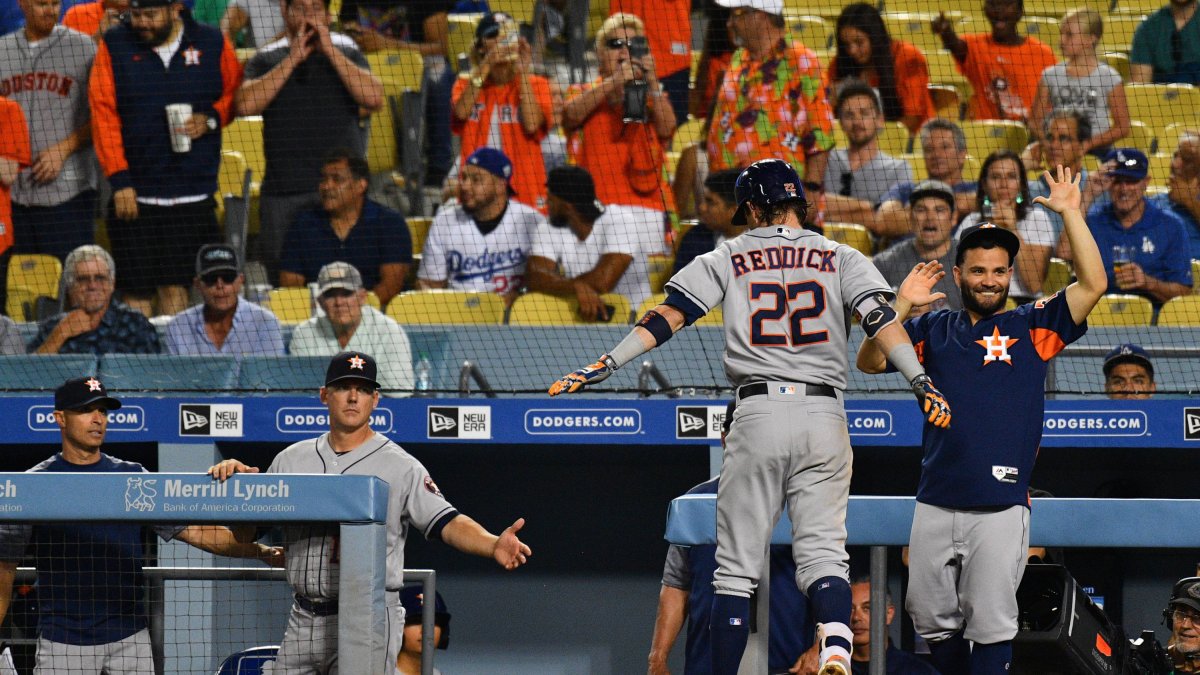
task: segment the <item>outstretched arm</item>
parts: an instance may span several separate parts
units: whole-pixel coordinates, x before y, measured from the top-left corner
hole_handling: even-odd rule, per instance
[[[483,557],[490,557],[507,570],[512,570],[526,563],[531,554],[531,549],[517,537],[517,532],[524,527],[525,521],[522,517],[518,519],[498,536],[491,533],[470,517],[460,513],[456,516],[442,529],[441,538],[445,543],[462,552]]]
[[[601,356],[597,362],[563,376],[552,385],[548,392],[552,397],[562,393],[574,393],[586,386],[601,382],[622,366],[663,343],[685,325],[685,314],[673,306],[660,304],[646,314],[623,340],[607,354]]]
[[[218,555],[233,557],[258,559],[274,567],[283,567],[283,552],[281,548],[266,546],[253,541],[253,528],[240,528],[236,534],[227,527],[210,525],[190,525],[179,533],[176,538],[202,550]]]

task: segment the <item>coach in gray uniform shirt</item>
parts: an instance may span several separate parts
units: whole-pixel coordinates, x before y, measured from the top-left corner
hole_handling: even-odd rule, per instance
[[[55,255],[62,261],[77,246],[93,243],[97,177],[90,133],[90,115],[87,97],[89,74],[97,48],[92,38],[57,24],[60,3],[53,0],[20,0],[26,26],[0,39],[0,95],[19,103],[28,123],[33,161],[28,169],[22,170],[12,187],[13,217],[16,253],[41,253]]]
[[[393,673],[404,629],[404,611],[399,597],[403,584],[404,548],[409,526],[414,526],[428,539],[439,539],[462,552],[492,558],[508,571],[525,563],[532,551],[517,536],[525,521],[520,518],[497,537],[466,515],[459,513],[444,497],[422,464],[393,442],[369,427],[370,418],[379,401],[376,361],[362,352],[342,352],[332,358],[319,397],[329,410],[331,432],[289,446],[274,459],[267,473],[351,474],[376,476],[388,483],[387,547],[388,659],[376,673]],[[290,527],[286,530],[287,577],[296,594],[274,672],[337,674],[338,555],[335,525]],[[259,472],[235,459],[227,459],[209,469],[209,473],[221,481],[238,472]]]

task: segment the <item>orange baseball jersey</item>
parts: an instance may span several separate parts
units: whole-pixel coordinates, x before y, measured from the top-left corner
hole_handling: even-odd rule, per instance
[[[496,147],[504,152],[513,164],[512,186],[516,193],[515,200],[546,213],[546,172],[540,144],[553,121],[553,105],[548,80],[542,76],[529,75],[531,88],[543,117],[543,124],[532,134],[526,134],[519,120],[519,84],[516,78],[503,86],[489,82],[477,93],[475,103],[468,120],[460,121],[452,117],[451,130],[461,138],[460,164],[475,150],[485,146]],[[452,91],[452,105],[458,101],[469,84],[468,80],[458,79]]]
[[[21,168],[31,165],[31,152],[29,134],[24,115],[20,106],[7,98],[0,97],[0,158],[16,161]],[[8,250],[14,243],[11,208],[10,186],[0,183],[0,253]]]
[[[1042,72],[1057,62],[1051,47],[1028,35],[1020,45],[1000,45],[987,33],[960,36],[968,47],[966,59],[955,66],[970,82],[974,91],[969,103],[969,119],[1006,119],[1024,121],[1028,116],[1033,104]]]
[[[68,9],[62,20],[62,24],[67,27],[90,36],[95,34],[99,31],[100,25],[105,13],[105,8],[103,0],[95,0],[87,3],[75,5]]]
[[[691,31],[690,16],[691,2],[687,0],[610,0],[610,15],[620,12],[634,14],[643,21],[647,40],[655,65],[656,76],[663,78],[691,67]]]

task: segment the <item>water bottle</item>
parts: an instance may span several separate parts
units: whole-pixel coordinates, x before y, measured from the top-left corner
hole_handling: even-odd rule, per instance
[[[430,361],[425,353],[421,353],[415,367],[415,397],[428,397],[432,395],[429,392],[432,387],[432,370]]]

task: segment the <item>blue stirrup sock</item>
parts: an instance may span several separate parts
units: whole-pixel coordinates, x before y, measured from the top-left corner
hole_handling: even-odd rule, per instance
[[[747,643],[750,629],[750,599],[738,596],[719,594],[714,594],[709,628],[712,647],[712,663],[714,675],[736,675],[738,671]]]
[[[948,638],[941,640],[926,640],[930,650],[930,661],[937,671],[946,675],[966,675],[970,672],[971,656],[970,643],[963,637],[963,633],[959,631]]]
[[[970,675],[1008,675],[1012,658],[1012,640],[986,644],[974,643],[970,657]]]
[[[817,580],[808,587],[806,594],[811,604],[820,642],[820,663],[825,664],[831,657],[840,656],[849,664],[853,635],[849,627],[852,603],[850,586],[845,579],[835,576],[827,576]]]

